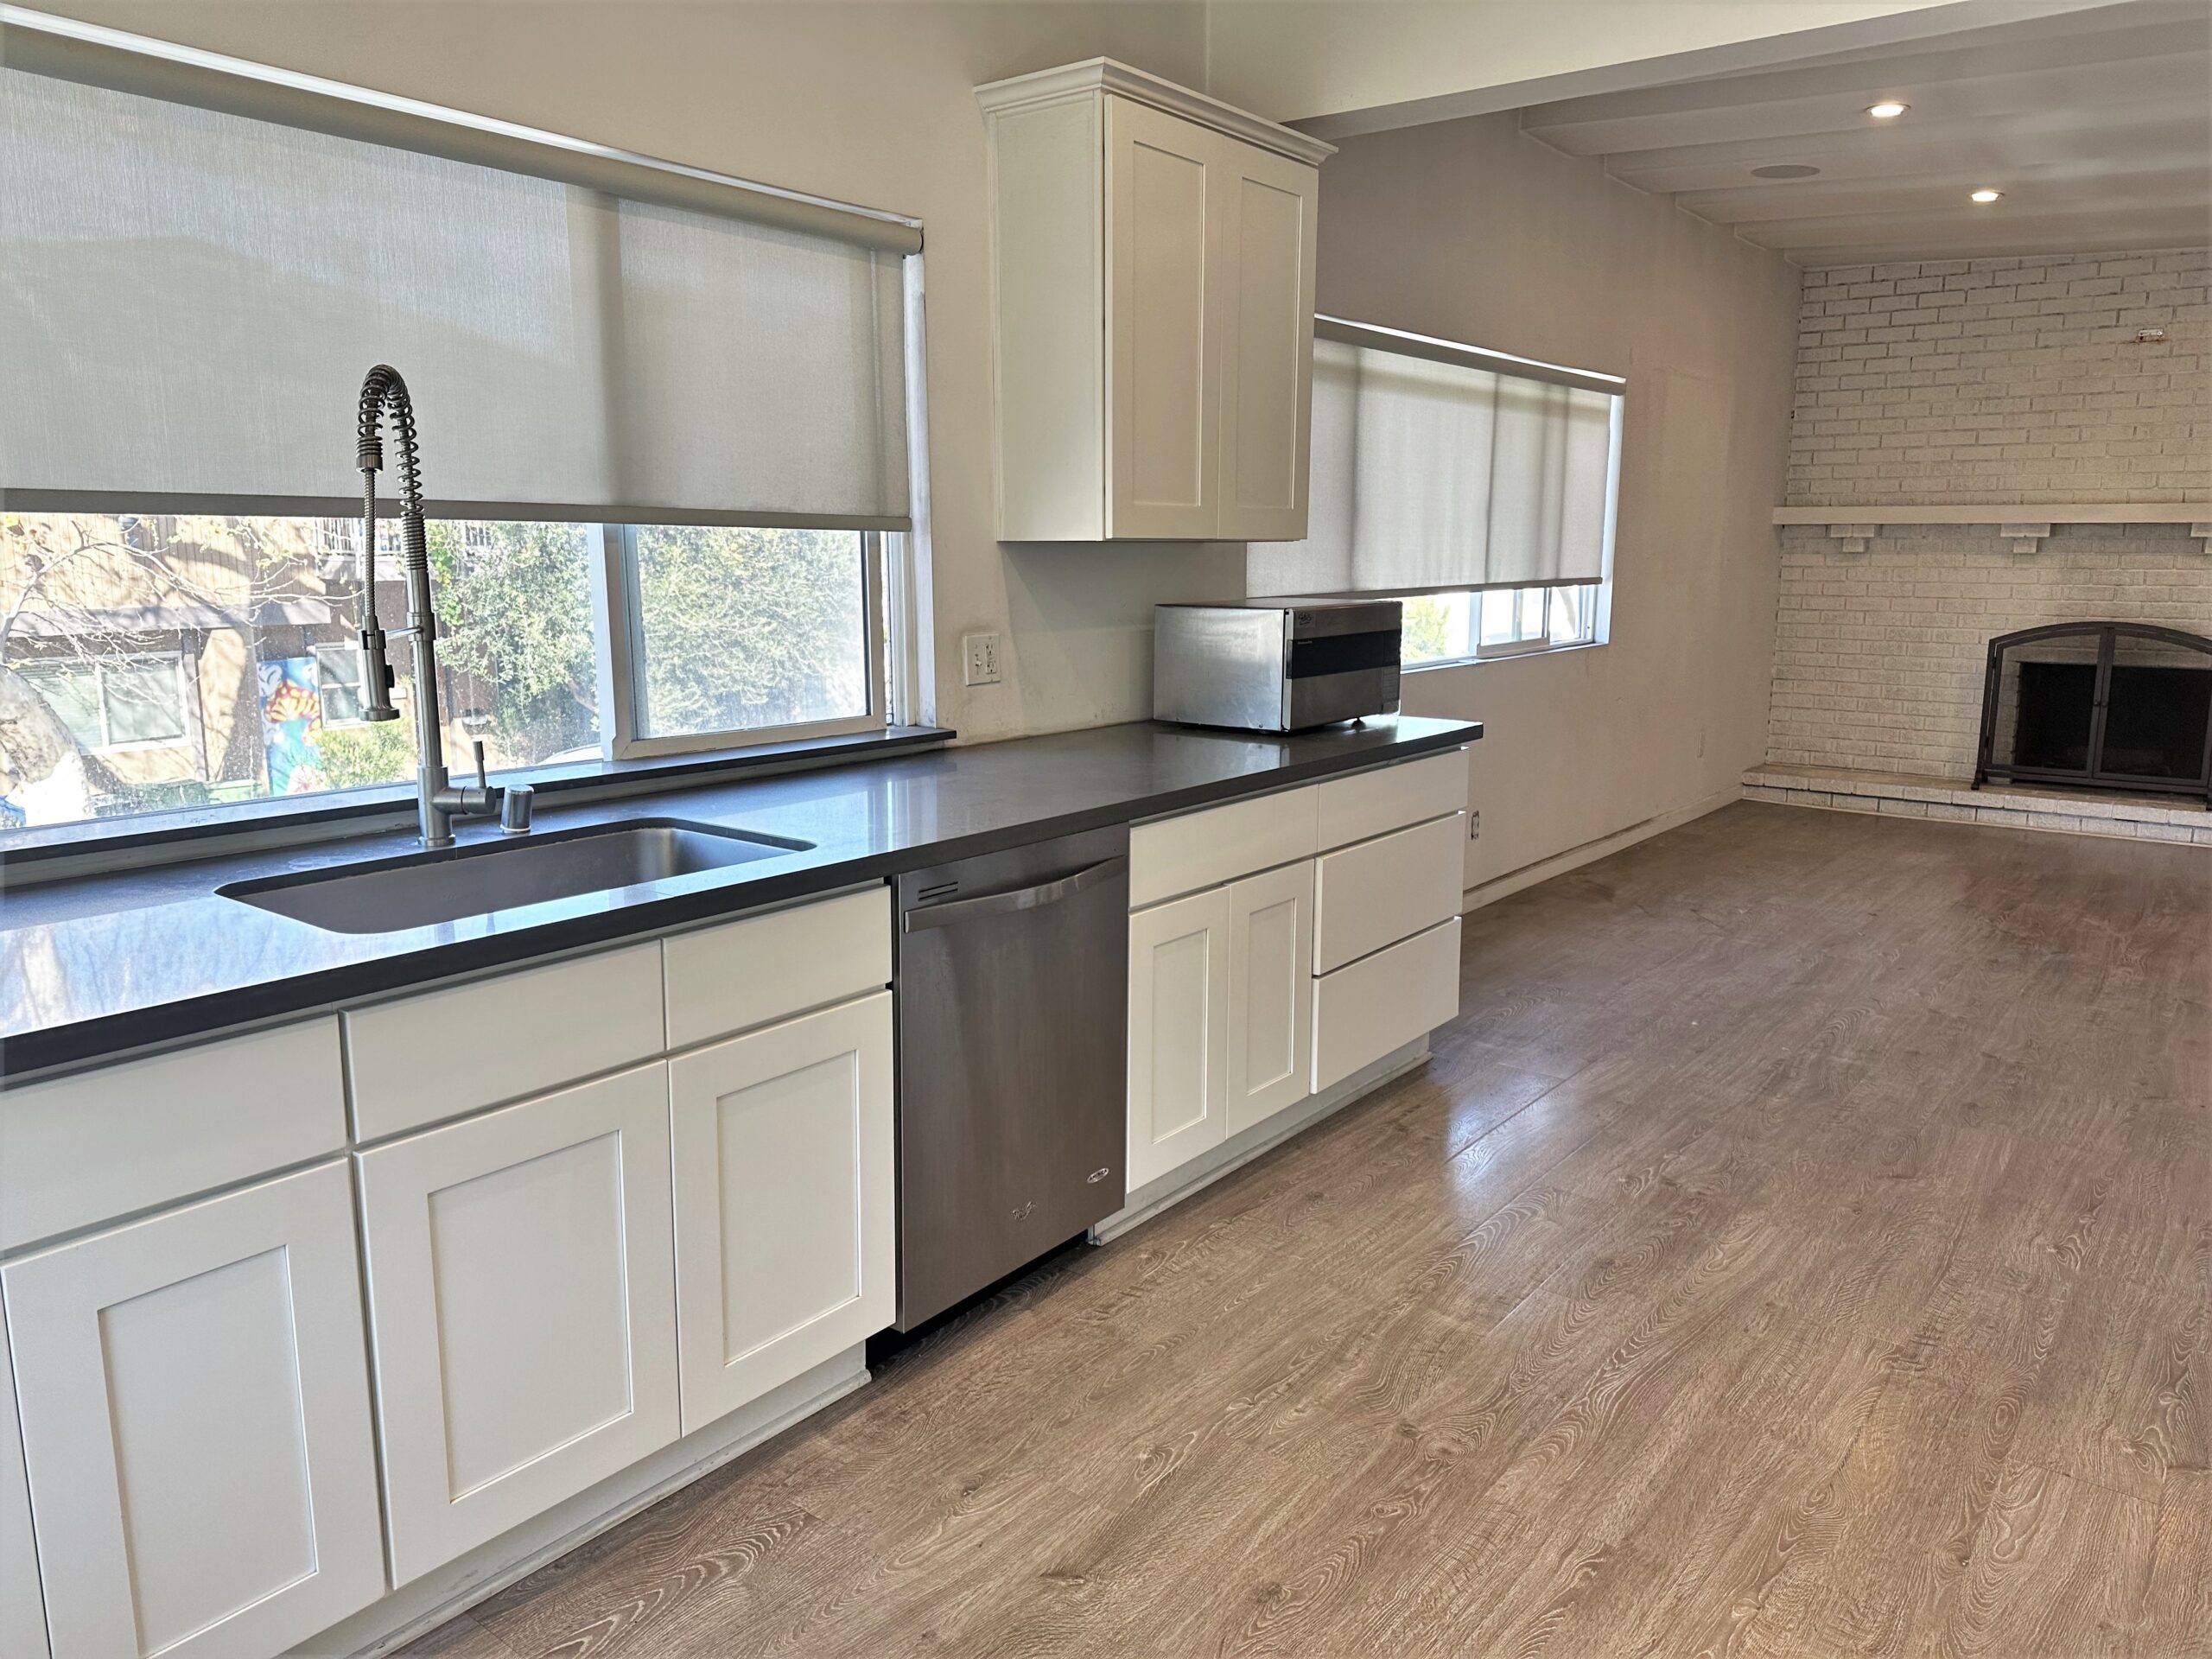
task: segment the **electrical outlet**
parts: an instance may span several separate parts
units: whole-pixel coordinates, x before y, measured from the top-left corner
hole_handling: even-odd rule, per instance
[[[995,632],[967,634],[963,639],[964,662],[964,683],[970,686],[994,684],[1000,682],[999,635]]]
[[[1469,837],[1471,841],[1479,840],[1480,832],[1480,814],[1478,810],[1470,810],[1468,814],[1469,830]]]

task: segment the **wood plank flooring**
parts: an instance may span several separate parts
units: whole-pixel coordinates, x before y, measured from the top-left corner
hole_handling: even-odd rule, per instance
[[[1475,913],[1466,929],[1462,1014],[1417,1071],[1114,1244],[1076,1254],[885,1369],[872,1387],[483,1605],[413,1649],[471,1659],[883,1655],[1986,1655],[2014,1659],[2212,1654],[2212,858],[2196,849],[1740,804]]]

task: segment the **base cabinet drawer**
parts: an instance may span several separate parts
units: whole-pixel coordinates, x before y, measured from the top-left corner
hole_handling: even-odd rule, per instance
[[[651,941],[347,1010],[344,1014],[355,1136],[364,1141],[410,1130],[501,1102],[521,1098],[661,1053],[665,1046],[661,944]]]
[[[1315,849],[1317,788],[1310,785],[1135,826],[1130,832],[1130,903],[1133,908],[1150,906],[1181,894],[1226,882],[1241,875],[1310,857]]]
[[[1317,785],[1317,846],[1326,850],[1468,808],[1470,771],[1468,752],[1463,748]]]
[[[1464,885],[1465,812],[1461,811],[1326,855],[1316,861],[1314,970],[1325,973],[1458,915]]]
[[[23,1258],[0,1274],[19,1390],[33,1514],[54,1659],[277,1654],[369,1604],[385,1586],[350,1181],[336,1161]]]
[[[13,1249],[341,1152],[346,1139],[338,1020],[324,1016],[0,1092],[0,1249]]]
[[[1317,1092],[1451,1020],[1458,1013],[1460,921],[1455,918],[1318,979],[1315,983],[1313,1087]]]
[[[896,1313],[892,995],[881,993],[680,1056],[671,1065],[677,1290],[683,1430],[690,1433],[888,1326]]]
[[[666,1063],[658,1061],[358,1154],[393,1580],[398,1586],[629,1465],[678,1436]]]

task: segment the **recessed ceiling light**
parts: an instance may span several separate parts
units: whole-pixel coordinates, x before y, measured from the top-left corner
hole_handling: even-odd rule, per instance
[[[1979,204],[1988,204],[1995,202],[2001,199],[2004,193],[1997,189],[1986,188],[1974,190],[1970,195],[1970,200]]]
[[[1755,177],[1770,180],[1791,180],[1807,178],[1818,175],[1821,170],[1819,167],[1807,164],[1785,164],[1762,165],[1750,169],[1751,175]]]
[[[1892,100],[1885,100],[1866,107],[1866,113],[1877,119],[1885,120],[1895,118],[1908,111],[1910,105],[1903,102]]]

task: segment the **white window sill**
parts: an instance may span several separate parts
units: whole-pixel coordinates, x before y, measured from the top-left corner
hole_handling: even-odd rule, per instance
[[[1604,648],[1607,641],[1597,640],[1502,651],[1485,655],[1436,659],[1415,664],[1402,664],[1402,675],[1424,672],[1437,670],[1529,660]]]

